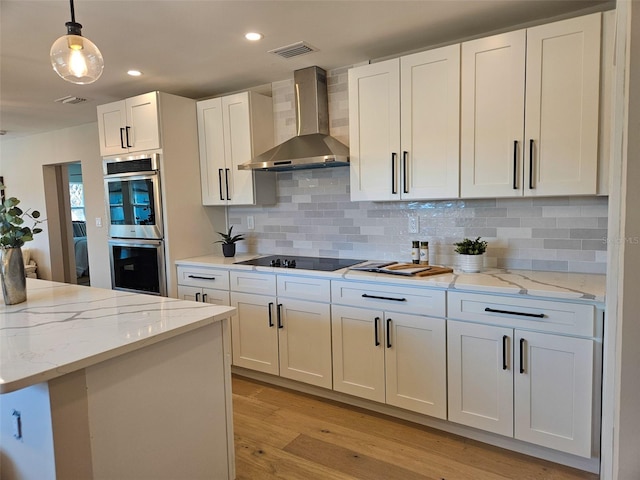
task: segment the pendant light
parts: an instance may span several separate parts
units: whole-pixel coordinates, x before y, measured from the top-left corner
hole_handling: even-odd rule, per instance
[[[75,22],[74,1],[70,0],[71,21],[65,23],[67,34],[57,39],[52,46],[50,52],[51,63],[56,73],[66,81],[77,84],[89,84],[95,82],[102,74],[104,64],[102,55],[95,44],[81,34],[82,25]]]

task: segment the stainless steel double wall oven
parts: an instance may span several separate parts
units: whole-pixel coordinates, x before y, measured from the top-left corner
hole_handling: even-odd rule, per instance
[[[109,232],[109,244],[112,285],[113,289],[166,296],[166,283],[164,237],[160,170],[161,158],[158,152],[117,158],[106,158],[103,162],[105,194]]]

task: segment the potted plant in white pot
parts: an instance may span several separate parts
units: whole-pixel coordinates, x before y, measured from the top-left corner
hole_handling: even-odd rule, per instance
[[[215,243],[221,243],[222,245],[223,255],[226,257],[231,257],[235,256],[236,250],[236,242],[244,240],[243,234],[232,235],[233,226],[231,226],[227,233],[217,232],[221,237],[221,240],[216,241]]]
[[[14,197],[10,197],[0,204],[0,279],[5,304],[9,305],[26,302],[26,282],[23,258],[21,247],[28,241],[32,241],[35,234],[42,232],[42,229],[37,227],[40,222],[40,212],[36,210],[30,211],[23,211],[18,205],[21,201]],[[25,216],[33,221],[33,227],[24,226]],[[4,189],[4,185],[0,185],[0,189]]]
[[[488,243],[481,240],[481,237],[477,237],[474,241],[468,238],[463,239],[461,242],[454,243],[456,252],[460,254],[460,267],[463,272],[472,273],[480,272],[484,263],[484,256]]]

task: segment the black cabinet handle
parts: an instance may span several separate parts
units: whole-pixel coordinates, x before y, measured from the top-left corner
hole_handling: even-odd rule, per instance
[[[281,329],[283,328],[282,317],[282,311],[281,313],[282,304],[278,304],[277,307],[277,314],[278,328]]]
[[[534,140],[530,138],[529,153],[529,189],[534,189],[533,182],[533,158],[534,144]]]
[[[225,184],[227,195],[227,200],[231,200],[230,196],[229,195],[229,177],[228,179],[229,171],[231,169],[226,168],[225,171]]]
[[[362,294],[362,297],[365,298],[378,299],[382,300],[397,301],[402,302],[407,301],[406,298],[398,298],[379,296],[371,295],[364,293],[366,294]]]
[[[202,301],[205,303],[207,303],[207,295],[205,292],[202,296]]]
[[[199,302],[199,298],[200,294],[199,292],[195,294],[195,301],[198,302]]]
[[[520,374],[524,374],[525,373],[524,362],[524,349],[525,339],[521,337],[520,342]]]
[[[392,174],[391,178],[392,182],[392,194],[397,194],[398,192],[396,186],[396,159],[397,155],[394,151],[391,156]]]
[[[487,307],[484,310],[485,312],[498,313],[514,315],[530,317],[539,318],[543,318],[546,316],[542,313],[538,314],[523,312],[512,311],[496,309],[495,309]]]
[[[220,200],[224,200],[222,185],[222,175],[223,169],[218,169],[219,177],[219,190]]]
[[[386,322],[386,346],[387,348],[391,348],[392,346],[390,336],[390,326],[392,319],[390,318],[388,318]]]
[[[274,303],[273,302],[269,302],[268,307],[268,314],[269,326],[270,328],[274,326],[273,321],[272,315],[272,311]]]
[[[380,319],[380,317],[375,317],[374,322],[374,344],[375,346],[379,346],[380,345],[378,333],[378,326]]]
[[[403,155],[403,191],[406,195],[407,194],[409,193],[407,180],[408,158],[408,152],[404,150]]]
[[[194,275],[188,275],[188,278],[194,279],[198,279],[215,281],[217,279],[214,277],[209,277]]]
[[[125,127],[126,137],[126,146],[128,147],[132,147],[134,146],[130,144],[130,139],[129,132],[131,127],[127,126]]]
[[[120,132],[121,148],[125,149],[126,148],[127,148],[124,143],[124,128],[120,128]]]
[[[508,366],[507,361],[507,346],[508,338],[510,338],[506,335],[503,335],[503,354],[502,356],[503,364],[502,366],[503,370],[507,370]]]
[[[518,155],[518,142],[516,139],[514,142],[513,163],[513,188],[514,190],[518,188],[517,185]]]

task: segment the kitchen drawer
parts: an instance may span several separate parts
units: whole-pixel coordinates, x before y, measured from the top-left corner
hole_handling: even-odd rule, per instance
[[[221,290],[229,290],[229,274],[228,270],[203,267],[187,266],[181,265],[177,267],[177,273],[178,277],[177,282],[180,285],[192,286],[205,288],[209,288]]]
[[[280,297],[296,298],[304,300],[330,303],[331,299],[331,291],[330,280],[309,277],[305,277],[294,275],[283,275],[277,274],[277,295]]]
[[[526,298],[514,298],[497,295],[454,292],[448,292],[448,319],[463,320],[508,327],[521,328],[550,332],[591,337],[596,335],[595,309],[593,305],[559,302]]]
[[[379,283],[374,284],[361,282],[337,281],[331,281],[331,293],[332,303],[357,307],[374,308],[386,311],[392,311],[438,317],[444,317],[446,310],[446,294],[444,290],[410,287]]]
[[[276,275],[269,273],[258,273],[251,271],[232,270],[230,273],[230,290],[236,292],[241,292],[264,295],[276,295]]]

